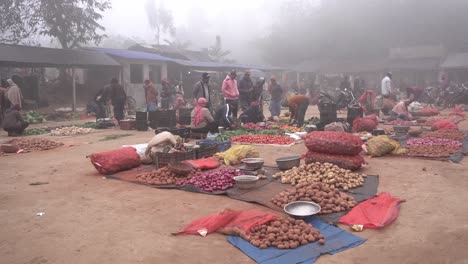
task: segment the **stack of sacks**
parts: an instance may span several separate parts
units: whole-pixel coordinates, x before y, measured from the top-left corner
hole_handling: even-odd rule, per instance
[[[377,120],[377,116],[374,114],[366,116],[363,118],[356,118],[353,122],[353,131],[356,132],[363,132],[365,131],[370,132],[377,128],[378,123]]]
[[[305,138],[305,145],[309,151],[304,156],[306,164],[317,162],[324,163],[330,163],[338,166],[344,169],[356,170],[362,167],[365,162],[362,156],[358,154],[362,151],[363,141],[358,137],[349,133],[330,131],[315,131],[308,134]]]

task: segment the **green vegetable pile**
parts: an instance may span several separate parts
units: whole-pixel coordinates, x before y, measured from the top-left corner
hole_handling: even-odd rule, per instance
[[[39,128],[32,128],[30,129],[26,129],[23,133],[23,135],[27,136],[32,135],[39,135],[48,133],[48,130],[47,129]]]
[[[84,128],[90,128],[97,129],[98,127],[97,123],[95,122],[87,122],[83,124],[77,124],[73,126]]]
[[[28,111],[24,116],[24,120],[29,123],[32,124],[36,124],[46,122],[46,119],[40,114],[34,111]]]

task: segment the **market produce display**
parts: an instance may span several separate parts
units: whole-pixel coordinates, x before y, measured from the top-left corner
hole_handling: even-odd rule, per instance
[[[32,135],[39,135],[43,134],[48,133],[48,130],[47,129],[37,128],[33,128],[29,129],[26,129],[23,133],[23,135],[27,136]]]
[[[434,116],[439,114],[440,113],[437,109],[433,108],[424,108],[418,111],[413,113],[413,115],[422,116]]]
[[[194,174],[188,179],[179,184],[182,185],[191,184],[207,192],[219,191],[223,191],[233,187],[235,183],[233,178],[240,175],[239,171],[233,168],[222,168],[220,169],[203,172],[199,172]]]
[[[19,139],[15,139],[8,141],[8,144],[13,144],[26,151],[37,151],[48,150],[56,148],[65,145],[61,142],[51,141],[51,140],[40,138],[34,138],[30,139],[24,138],[17,138]]]
[[[461,131],[451,130],[439,130],[441,131],[437,131],[426,133],[425,132],[422,136],[423,138],[427,137],[434,138],[444,138],[452,140],[462,140],[465,138],[465,134]]]
[[[406,141],[408,146],[419,145],[444,145],[456,148],[460,148],[463,144],[459,141],[452,140],[444,138],[439,138],[426,137],[422,138],[412,138]]]
[[[285,131],[286,132],[290,133],[301,132],[302,130],[303,129],[293,126],[285,125],[281,125],[280,128],[281,129]]]
[[[254,144],[270,144],[287,145],[295,142],[295,140],[291,138],[285,136],[265,135],[242,135],[240,136],[236,136],[231,138],[232,143],[233,142],[239,143]]]
[[[320,153],[309,151],[303,156],[306,164],[314,163],[318,162],[323,163],[329,163],[337,166],[343,169],[354,170],[360,169],[365,162],[363,157],[359,154],[354,156],[344,155],[335,155]]]
[[[316,229],[311,225],[302,220],[296,220],[290,217],[286,218],[282,218],[274,221],[271,221],[266,224],[256,226],[251,229],[251,233],[248,240],[253,246],[263,249],[273,246],[279,249],[294,249],[302,245],[318,241],[322,246],[325,242],[324,236]]]
[[[259,153],[255,148],[251,146],[242,145],[238,145],[230,148],[226,151],[219,153],[215,153],[215,157],[221,160],[227,165],[236,165],[240,164],[242,159],[247,158],[257,158],[259,157]]]
[[[440,120],[433,123],[432,122],[431,129],[432,131],[447,130],[458,130],[458,127],[455,122],[454,122],[450,120]]]
[[[57,128],[51,131],[50,135],[53,136],[73,136],[77,135],[88,134],[94,131],[94,129],[90,128],[84,128],[73,126],[69,127]]]
[[[358,137],[349,133],[344,132],[326,131],[313,131],[315,132],[308,133],[305,139],[305,146],[311,151],[322,153],[334,154],[351,155],[355,155],[359,154],[362,150],[363,141]]]
[[[376,129],[378,124],[376,120],[372,118],[366,118],[368,117],[362,118],[357,117],[353,122],[353,131],[356,132],[361,132],[365,131],[369,132],[375,129]]]
[[[141,173],[136,176],[137,181],[143,183],[157,185],[180,185],[184,182],[191,177],[190,175],[185,178],[182,178],[169,170],[167,167],[163,167],[163,168]]]
[[[432,126],[432,124],[438,121],[443,120],[449,120],[455,123],[456,124],[464,120],[464,117],[459,116],[455,115],[443,114],[439,114],[439,115],[431,117],[429,117],[425,124],[427,126]]]
[[[46,119],[40,114],[34,111],[28,111],[24,116],[24,121],[25,121],[31,124],[36,124],[46,122]]]
[[[272,203],[282,208],[287,204],[296,201],[313,201],[321,206],[320,214],[326,214],[344,211],[348,210],[357,204],[354,198],[351,196],[330,185],[321,183],[305,183],[296,185],[294,189],[281,192],[271,199]]]
[[[417,124],[417,122],[413,121],[397,120],[393,120],[395,121],[390,121],[385,123],[385,125],[391,125],[408,126],[412,126]]]
[[[425,157],[434,158],[447,157],[455,153],[460,152],[460,147],[457,147],[445,145],[414,145],[406,147],[406,151],[407,151],[406,155],[410,156],[419,157]]]
[[[321,163],[317,162],[297,167],[284,172],[278,172],[272,176],[274,179],[281,178],[281,182],[284,183],[293,185],[319,183],[324,183],[328,185],[346,190],[358,187],[363,185],[365,175],[354,173],[349,170],[343,169],[329,163]]]
[[[267,125],[261,125],[253,123],[247,123],[242,126],[242,127],[249,130],[260,130],[271,129],[271,126]]]
[[[366,145],[367,145],[367,154],[371,156],[372,157],[379,157],[388,154],[393,154],[397,155],[405,153],[405,149],[401,148],[399,143],[385,135],[380,135],[369,140]]]

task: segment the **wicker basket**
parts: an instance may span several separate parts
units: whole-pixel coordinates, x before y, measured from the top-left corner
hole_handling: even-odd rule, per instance
[[[211,157],[218,152],[218,147],[217,145],[213,145],[211,146],[207,146],[198,148],[196,151],[196,158],[199,159]]]
[[[175,163],[180,162],[186,160],[191,160],[196,159],[196,150],[192,149],[185,152],[165,153],[161,153],[159,152],[155,153],[153,160],[155,167],[158,168],[164,167],[168,165],[170,163]]]

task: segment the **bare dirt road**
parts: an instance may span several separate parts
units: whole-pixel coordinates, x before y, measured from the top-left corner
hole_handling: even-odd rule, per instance
[[[132,132],[132,136],[110,141],[99,141],[105,135],[122,133],[126,131],[113,130],[70,138],[60,138],[61,141],[91,142],[90,144],[47,151],[0,157],[0,263],[26,263],[31,264],[66,263],[254,263],[249,258],[227,242],[225,236],[214,234],[204,238],[197,236],[170,236],[171,232],[177,231],[194,218],[221,211],[225,208],[242,209],[266,209],[258,205],[233,200],[223,196],[211,196],[172,190],[162,190],[106,179],[99,175],[85,156],[91,153],[113,149],[125,144],[145,143],[152,137],[152,132]],[[459,164],[444,162],[397,158],[366,159],[370,165],[363,172],[380,175],[379,191],[385,191],[407,200],[402,206],[399,218],[391,225],[382,230],[366,230],[357,234],[368,239],[363,245],[332,256],[328,255],[320,257],[317,263],[355,264],[362,263],[438,263],[457,264],[468,263],[468,190],[468,159]],[[274,158],[293,153],[303,154],[306,150],[302,144],[280,152],[273,148],[259,148],[267,163],[273,165]],[[29,184],[39,181],[49,184],[34,186]],[[35,216],[39,212],[45,212],[44,216]],[[468,128],[466,121],[462,126]]]

